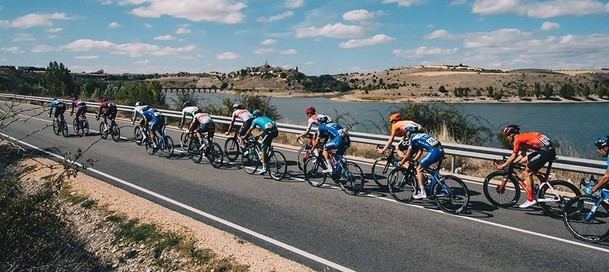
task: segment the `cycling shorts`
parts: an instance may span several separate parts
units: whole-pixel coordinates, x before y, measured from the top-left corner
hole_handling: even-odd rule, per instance
[[[420,166],[424,168],[428,168],[433,164],[438,162],[444,158],[444,151],[442,147],[435,147],[426,154],[420,161]]]
[[[536,172],[537,171],[542,168],[545,164],[551,161],[553,161],[556,156],[556,153],[554,147],[550,147],[546,149],[539,149],[533,152],[527,156],[528,160],[528,162],[527,167],[531,170]]]
[[[212,139],[215,133],[215,126],[213,122],[205,122],[207,123],[203,123],[199,124],[197,131],[201,133],[207,133],[208,139]]]
[[[85,115],[87,111],[87,107],[85,106],[78,106],[76,109],[76,115],[77,117],[81,115]]]
[[[150,127],[151,131],[156,131],[161,132],[164,125],[164,118],[159,116],[159,117],[151,119]]]
[[[338,136],[326,143],[325,148],[329,150],[336,150],[336,155],[344,155],[345,152],[348,147],[350,147],[350,138],[347,136]]]
[[[278,137],[278,132],[277,128],[272,129],[266,130],[263,133],[264,136],[262,140],[262,148],[267,148],[271,146],[273,139],[276,139],[274,138]]]
[[[66,106],[64,105],[62,106],[56,106],[55,108],[54,117],[57,118],[61,115],[63,115],[66,110]]]
[[[252,123],[254,118],[251,118],[246,121],[243,122],[243,124],[239,130],[239,135],[242,139],[243,138],[251,126]]]
[[[104,110],[103,116],[110,119],[115,119],[117,114],[117,108],[115,107],[110,107]]]

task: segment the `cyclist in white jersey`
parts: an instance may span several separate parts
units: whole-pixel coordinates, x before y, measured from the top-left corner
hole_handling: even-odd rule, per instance
[[[197,106],[189,106],[190,104],[189,102],[185,102],[183,106],[182,113],[181,122],[180,120],[179,128],[181,129],[183,128],[186,117],[187,116],[191,117],[192,119],[199,109]]]
[[[243,140],[253,121],[253,116],[248,110],[244,109],[242,105],[238,104],[234,104],[232,107],[234,111],[232,114],[232,119],[228,129],[225,135],[229,135],[237,118],[239,118],[243,123],[238,132],[240,144],[243,148],[244,144]]]

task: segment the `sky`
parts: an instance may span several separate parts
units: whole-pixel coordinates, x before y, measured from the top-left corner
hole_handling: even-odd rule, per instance
[[[110,73],[227,72],[250,66],[258,66],[265,63],[286,68],[295,68],[312,75],[375,71],[395,67],[425,64],[463,64],[486,68],[510,69],[529,68],[566,69],[595,69],[609,67],[609,1],[603,0],[173,0],[2,0],[0,4],[0,65],[47,66],[50,61],[62,62],[74,72],[103,70]]]

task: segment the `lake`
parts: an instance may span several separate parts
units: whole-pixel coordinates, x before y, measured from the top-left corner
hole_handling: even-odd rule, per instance
[[[538,131],[560,141],[562,146],[572,146],[583,157],[599,159],[593,143],[599,136],[609,134],[609,103],[588,103],[586,104],[451,104],[446,106],[453,107],[464,113],[480,118],[484,125],[498,132],[507,124],[519,124],[523,131]],[[282,117],[280,121],[286,123],[305,125],[307,119],[304,113],[304,108],[309,105],[314,106],[319,113],[324,113],[334,117],[337,113],[348,114],[360,123],[353,127],[353,131],[379,133],[378,124],[383,124],[390,113],[404,106],[398,103],[334,101],[327,98],[299,98],[273,97],[271,103],[277,106]],[[234,95],[222,93],[194,93],[198,100],[199,105],[214,104],[219,104],[222,99],[228,97],[234,97]],[[172,98],[176,97],[176,93],[167,93],[166,101],[171,108],[175,108]],[[493,146],[492,142],[483,144]]]

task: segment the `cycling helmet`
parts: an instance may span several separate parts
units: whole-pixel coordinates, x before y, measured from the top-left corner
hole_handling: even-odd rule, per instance
[[[609,135],[607,135],[598,138],[595,143],[596,147],[599,149],[609,146]]]
[[[400,121],[401,117],[400,113],[394,113],[389,116],[389,122],[395,122]]]
[[[236,103],[232,105],[232,108],[233,110],[242,109],[242,106],[238,103]]]
[[[329,118],[328,117],[324,115],[321,115],[317,117],[317,122],[320,124],[324,123],[328,123],[329,122]]]
[[[109,100],[106,98],[102,98],[101,102],[106,102]]]
[[[256,110],[253,111],[252,114],[255,118],[260,117],[262,115],[261,111],[256,109]]]
[[[307,108],[306,106],[304,113],[305,111],[305,115],[309,116],[310,115],[314,115],[316,113],[316,109],[314,107],[310,106],[308,106]]]
[[[52,100],[55,101],[58,99],[55,97],[53,97]]]
[[[141,106],[141,102],[137,101],[135,104],[136,108],[138,106]]]
[[[412,133],[416,133],[420,130],[420,126],[418,124],[412,123],[408,123],[410,124],[405,125],[404,129],[412,134]]]
[[[517,125],[507,125],[503,130],[502,135],[506,137],[510,135],[516,134],[520,132],[520,127]]]

